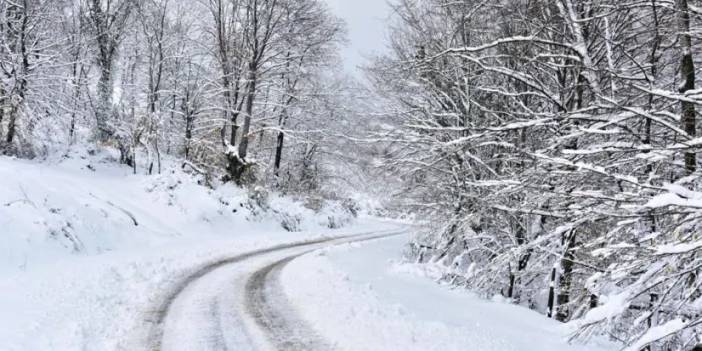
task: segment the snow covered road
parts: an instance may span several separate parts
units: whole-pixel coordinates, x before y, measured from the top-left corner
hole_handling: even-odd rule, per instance
[[[152,350],[314,350],[326,350],[330,347],[301,320],[294,315],[294,309],[287,305],[287,300],[281,295],[277,277],[282,267],[293,259],[312,251],[331,246],[352,242],[369,240],[402,234],[406,230],[392,230],[375,232],[275,246],[220,260],[202,267],[175,285],[155,313],[148,339],[148,348]]]
[[[557,351],[594,351],[615,350],[618,346],[603,342],[587,345],[571,345],[567,343],[568,331],[565,326],[531,310],[504,302],[483,300],[467,292],[454,290],[436,284],[425,276],[418,275],[417,267],[400,263],[399,257],[408,229],[394,228],[346,236],[315,239],[256,250],[214,262],[199,269],[174,286],[158,311],[150,332],[148,349],[163,351],[202,350],[281,350],[290,351],[323,350],[402,350]]]

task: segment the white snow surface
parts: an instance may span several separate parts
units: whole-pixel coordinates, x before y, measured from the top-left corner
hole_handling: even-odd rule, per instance
[[[568,343],[568,331],[566,326],[528,309],[495,299],[487,301],[465,291],[437,284],[423,267],[401,263],[401,251],[407,237],[398,237],[361,244],[350,244],[323,250],[292,261],[283,272],[281,279],[286,293],[303,318],[320,334],[326,336],[339,350],[399,350],[562,351],[589,351],[620,350],[620,346],[597,340],[588,345],[572,345]]]
[[[90,155],[84,149],[68,156],[42,162],[26,161],[0,157],[0,228],[4,242],[0,246],[0,273],[33,269],[37,266],[54,263],[66,257],[92,255],[108,252],[153,247],[184,239],[204,239],[212,235],[236,236],[254,232],[280,232],[283,223],[301,231],[326,228],[331,220],[335,222],[348,222],[350,215],[341,210],[338,205],[329,204],[318,211],[305,208],[302,204],[274,194],[268,195],[266,200],[251,199],[245,190],[231,185],[224,185],[212,190],[198,184],[197,177],[185,173],[175,161],[167,162],[161,175],[133,175],[130,168],[117,165],[109,150],[96,151]]]
[[[626,351],[638,351],[644,349],[644,347],[655,341],[659,340],[679,332],[689,326],[682,319],[673,319],[661,325],[653,327],[647,330],[646,333],[635,342],[623,350]]]
[[[231,186],[222,186],[214,190],[198,185],[196,177],[183,173],[177,163],[165,164],[162,175],[131,175],[131,169],[116,165],[113,155],[105,151],[90,154],[83,150],[65,157],[37,162],[0,157],[0,234],[0,350],[141,350],[153,314],[172,286],[199,267],[219,259],[279,244],[366,231],[388,225],[368,220],[335,230],[327,228],[331,217],[337,222],[346,220],[338,207],[326,206],[319,211],[313,211],[290,199],[272,194],[263,206],[255,205],[244,190]],[[287,232],[280,224],[285,221],[296,226],[302,232]]]
[[[340,229],[328,229],[329,224],[348,221],[339,206],[328,205],[315,212],[293,200],[273,194],[252,199],[243,189],[224,185],[213,191],[197,184],[197,178],[182,171],[175,162],[165,164],[162,175],[132,175],[130,169],[116,165],[109,151],[81,152],[40,163],[0,157],[0,233],[0,350],[143,350],[156,311],[171,290],[182,279],[208,263],[266,247],[312,239],[398,228],[395,223],[366,218]],[[368,243],[346,245],[309,254],[292,261],[281,277],[284,289],[302,318],[340,350],[595,350],[619,349],[608,345],[567,345],[566,327],[535,312],[500,301],[485,301],[471,294],[436,284],[425,268],[399,263],[405,237]],[[283,229],[283,223],[301,230],[291,233]]]

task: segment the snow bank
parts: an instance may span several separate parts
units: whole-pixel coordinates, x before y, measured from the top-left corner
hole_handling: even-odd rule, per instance
[[[318,252],[293,261],[281,274],[285,291],[304,319],[310,321],[320,334],[328,337],[340,350],[447,350],[516,351],[619,350],[617,345],[568,345],[567,331],[562,324],[522,307],[496,301],[485,301],[469,293],[436,284],[430,277],[435,274],[413,265],[398,264],[405,238],[398,238],[365,244],[353,244]]]
[[[196,177],[184,172],[174,160],[165,160],[162,175],[131,175],[132,169],[116,164],[109,150],[100,152],[82,150],[68,156],[40,163],[0,157],[0,227],[3,234],[3,244],[0,248],[0,272],[32,269],[34,265],[52,264],[58,260],[71,256],[100,254],[109,251],[159,246],[181,237],[198,237],[208,233],[233,236],[254,231],[274,231],[283,229],[300,231],[342,226],[350,223],[353,216],[338,205],[326,203],[314,210],[305,207],[301,202],[261,191],[249,192],[231,185],[223,185],[214,190],[199,185]]]

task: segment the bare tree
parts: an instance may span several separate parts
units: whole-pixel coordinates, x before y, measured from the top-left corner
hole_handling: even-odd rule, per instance
[[[117,56],[121,40],[126,30],[129,19],[136,3],[132,0],[85,0],[87,20],[94,38],[94,43],[97,48],[97,63],[100,73],[97,89],[97,103],[94,111],[97,124],[97,139],[103,142],[107,141],[114,132],[110,126],[110,119],[112,107],[114,63]]]

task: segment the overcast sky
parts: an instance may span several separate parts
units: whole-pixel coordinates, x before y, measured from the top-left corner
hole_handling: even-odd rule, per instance
[[[385,0],[327,0],[335,14],[347,22],[349,34],[348,32],[349,45],[342,53],[345,63],[345,69],[350,73],[357,73],[356,67],[360,65],[364,65],[368,56],[381,51],[384,49],[385,33],[385,20],[388,16],[389,12],[389,8]]]

